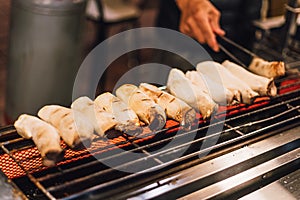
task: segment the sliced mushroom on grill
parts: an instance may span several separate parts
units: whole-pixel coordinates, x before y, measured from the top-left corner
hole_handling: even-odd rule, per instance
[[[85,96],[77,99],[72,103],[71,108],[84,115],[92,124],[95,131],[97,135],[103,137],[109,133],[109,132],[113,132],[113,130],[118,128],[117,127],[118,123],[113,114],[108,112],[104,110],[100,107],[94,104],[94,102],[89,98]]]
[[[47,105],[39,110],[38,115],[40,118],[54,126],[58,131],[61,137],[65,142],[69,146],[74,149],[79,149],[90,146],[94,135],[94,130],[93,126],[89,120],[81,113],[65,107],[57,105]]]
[[[111,93],[109,91],[98,96],[94,101],[95,105],[110,113],[114,115],[115,118],[118,123],[117,128],[121,130],[123,132],[132,135],[132,134],[136,135],[142,132],[143,130],[140,126],[140,122],[138,117],[136,113],[124,102],[122,100]]]
[[[43,164],[46,166],[54,166],[57,161],[63,160],[64,152],[60,145],[60,138],[59,134],[55,128],[51,125],[34,116],[32,116],[25,114],[21,114],[14,124],[14,125],[19,135],[27,139],[32,139],[40,153],[43,160]]]
[[[283,62],[279,61],[274,61],[270,62],[262,59],[260,58],[255,57],[252,61],[249,66],[249,70],[256,74],[269,78],[274,78],[285,75],[285,66]]]
[[[131,84],[124,84],[116,90],[116,96],[118,97],[128,105],[137,115],[141,121],[148,125],[151,130],[158,130],[163,128],[166,122],[166,115],[163,109],[157,104],[149,97],[136,86]]]
[[[241,93],[242,101],[242,102],[247,104],[251,104],[256,97],[260,95],[259,94],[251,89],[249,85],[248,85],[243,81],[232,74],[232,73],[219,63],[212,61],[206,61],[197,64],[197,71],[198,71],[209,77],[216,82],[220,84],[223,84],[227,89],[231,90],[235,95],[237,91]]]
[[[233,75],[239,78],[248,84],[251,88],[252,89],[257,92],[261,95],[274,96],[277,94],[277,89],[274,83],[274,82],[273,78],[268,78],[254,74],[253,73],[248,71],[242,67],[234,63],[227,60],[222,63],[222,64],[225,68],[229,70]]]
[[[209,118],[213,113],[217,111],[218,107],[218,105],[213,101],[209,95],[203,92],[200,88],[193,84],[190,80],[185,77],[185,74],[181,71],[177,69],[172,69],[169,74],[169,75],[167,83],[167,87],[171,94],[184,101],[189,105],[199,111],[204,119]]]
[[[194,84],[200,88],[206,93],[210,95],[213,100],[217,103],[221,105],[232,104],[234,99],[239,100],[240,96],[239,92],[236,98],[233,93],[225,87],[217,82],[214,81],[208,77],[197,71],[189,71],[187,72],[186,73],[186,77]]]
[[[166,92],[161,90],[155,86],[147,83],[141,83],[139,87],[140,89],[165,110],[167,117],[168,117],[177,121],[183,126],[188,128],[189,127],[195,122],[196,118],[196,113],[194,109],[186,103],[180,99]]]

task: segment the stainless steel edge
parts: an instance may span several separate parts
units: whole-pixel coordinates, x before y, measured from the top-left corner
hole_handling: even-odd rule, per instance
[[[200,182],[205,179],[210,178],[217,174],[224,173],[228,173],[228,170],[235,167],[248,160],[281,147],[287,144],[300,139],[300,126],[289,130],[245,147],[203,163],[177,173],[162,180],[158,184],[162,186],[152,189],[142,189],[139,191],[147,191],[137,196],[132,199],[147,199],[158,198],[162,195],[166,196],[167,193],[172,191],[177,190],[194,185]],[[202,188],[195,192],[181,198],[186,199],[194,198],[199,199],[198,197],[204,198],[212,198],[213,196],[225,191],[224,188],[227,190],[231,189],[236,186],[235,183],[243,184],[241,182],[246,182],[253,178],[251,175],[264,177],[263,175],[283,165],[300,159],[300,151],[299,146],[292,151],[288,151],[284,154],[278,157],[273,158],[266,162],[260,163],[256,166],[251,167],[247,170],[234,175],[221,181],[217,181]],[[187,194],[191,192],[187,192]]]
[[[183,200],[188,199],[209,199],[214,198],[221,194],[233,189],[238,186],[246,183],[246,182],[256,178],[260,177],[264,179],[268,178],[268,173],[273,170],[280,167],[288,164],[293,161],[297,159],[299,160],[298,154],[300,157],[300,149],[297,149],[274,159],[252,168],[236,175],[224,180],[200,190],[185,196],[179,199]]]

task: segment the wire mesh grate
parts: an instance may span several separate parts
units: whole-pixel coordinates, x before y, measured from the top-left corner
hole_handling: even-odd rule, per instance
[[[121,135],[112,139],[96,139],[90,148],[83,150],[74,151],[66,147],[63,142],[62,145],[65,149],[65,159],[59,163],[53,168],[44,167],[39,153],[36,147],[17,136],[13,136],[9,141],[1,140],[6,134],[0,135],[0,139],[2,146],[9,147],[10,151],[10,155],[4,152],[0,156],[0,168],[9,179],[15,179],[25,177],[31,175],[30,180],[49,197],[62,198],[80,192],[84,192],[92,188],[105,188],[118,183],[118,179],[123,180],[139,176],[139,174],[125,174],[102,165],[93,157],[99,155],[104,155],[104,159],[116,159],[120,161],[120,170],[124,167],[130,167],[134,165],[143,165],[145,158],[150,161],[149,167],[155,170],[199,155],[199,149],[189,149],[189,153],[176,160],[171,159],[173,152],[188,145],[198,146],[205,140],[219,136],[219,132],[206,136],[201,135],[209,126],[218,126],[218,119],[222,117],[226,116],[225,126],[218,144],[202,151],[209,151],[242,140],[246,138],[280,126],[285,123],[291,123],[295,120],[299,120],[300,90],[300,79],[298,75],[292,78],[286,77],[278,80],[278,96],[274,98],[264,97],[257,98],[252,105],[241,104],[232,106],[224,107],[220,106],[218,113],[215,117],[215,122],[210,125],[198,115],[198,124],[195,124],[196,128],[197,136],[193,141],[176,145],[169,149],[152,153],[153,149],[157,148],[168,143],[175,138],[184,138],[192,132],[183,130],[178,123],[172,120],[168,120],[165,129],[154,133],[146,128],[139,138]],[[126,160],[126,152],[140,152],[145,156]],[[126,150],[123,154],[113,155],[114,150],[121,148]],[[12,128],[7,134],[12,135],[18,135]],[[141,167],[140,172],[148,172],[147,168]],[[264,116],[264,113],[268,113],[272,116]],[[14,148],[14,144],[18,144],[18,148]],[[180,134],[174,135],[178,130]]]

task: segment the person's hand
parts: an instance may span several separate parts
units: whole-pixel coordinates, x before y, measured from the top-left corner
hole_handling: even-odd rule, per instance
[[[225,31],[220,28],[219,20],[221,15],[219,11],[207,0],[175,0],[182,14],[181,15],[180,24],[179,28],[181,32],[190,36],[198,40],[201,44],[206,43],[215,51],[219,51],[219,47],[216,39],[216,35],[224,35]]]

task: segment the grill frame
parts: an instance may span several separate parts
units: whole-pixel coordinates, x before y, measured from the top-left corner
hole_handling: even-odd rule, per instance
[[[67,199],[72,199],[87,198],[95,193],[102,198],[109,197],[117,192],[113,190],[106,191],[107,188],[111,188],[116,185],[119,185],[118,192],[130,190],[142,187],[154,182],[161,178],[193,166],[198,165],[221,154],[229,153],[244,146],[271,136],[276,135],[278,131],[269,131],[281,126],[281,124],[290,124],[289,129],[299,125],[300,121],[299,107],[293,105],[294,102],[300,101],[300,82],[299,74],[294,74],[277,80],[275,84],[279,85],[294,78],[298,80],[284,86],[279,86],[279,93],[287,88],[292,88],[293,91],[281,94],[270,100],[262,98],[250,106],[242,105],[231,107],[225,112],[219,112],[218,115],[223,115],[227,113],[225,124],[226,129],[222,132],[223,136],[227,133],[234,132],[236,137],[203,150],[202,152],[197,151],[179,158],[176,161],[162,162],[157,155],[152,155],[150,151],[146,151],[156,144],[155,140],[160,142],[165,140],[172,139],[173,136],[172,131],[180,126],[172,121],[167,128],[159,131],[155,133],[147,132],[143,139],[134,140],[133,138],[121,136],[124,139],[117,142],[112,142],[113,144],[126,149],[128,146],[132,152],[137,151],[143,152],[147,157],[147,159],[152,159],[157,165],[150,169],[141,170],[139,174],[131,174],[112,181],[99,184],[84,190],[79,193],[72,194],[66,197],[58,196],[54,196],[53,192],[56,186],[46,188],[43,183],[52,175],[46,172],[46,178],[37,177],[36,173],[33,169],[29,170],[21,168],[30,182],[40,189],[41,197],[38,193],[38,198],[58,199],[62,198]],[[247,116],[255,115],[265,110],[272,109],[274,105],[278,107],[282,106],[285,107],[290,111],[295,111],[299,114],[295,119],[290,118],[286,121],[282,121],[269,127],[261,128],[257,131],[250,133],[241,133],[238,129],[243,128],[242,125],[238,126],[231,126],[231,122],[242,117],[247,118]],[[33,144],[31,140],[26,140],[16,136],[14,128],[10,126],[2,129],[0,137],[0,154],[6,154],[20,166],[23,166],[13,154],[25,148],[32,148]],[[222,122],[215,121],[212,125],[207,125],[200,119],[199,123],[200,127],[196,130],[197,134],[206,128]],[[61,166],[65,166],[69,164],[74,164],[73,161],[69,163],[64,161],[59,165],[60,169],[55,173],[63,173]],[[214,151],[206,157],[195,159],[198,155],[209,151]],[[15,178],[7,178],[12,182],[19,192],[21,191]],[[208,138],[206,136],[190,142],[196,143]],[[112,155],[114,151],[113,146],[106,147]],[[10,143],[21,143],[19,150],[17,145],[13,145]],[[261,132],[267,131],[264,135],[258,136]],[[278,117],[287,113],[278,113]],[[126,184],[126,181],[131,181],[135,180],[129,184]],[[181,134],[189,134],[186,131]],[[48,170],[49,168],[43,168],[42,170]],[[94,178],[94,175],[86,179]],[[216,133],[217,137],[221,133]],[[146,140],[146,145],[142,145]],[[82,169],[83,165],[78,165]],[[166,138],[163,140],[158,140],[162,138]],[[68,152],[70,150],[65,146]],[[180,148],[179,145],[174,148]],[[82,182],[81,178],[78,182]]]

